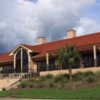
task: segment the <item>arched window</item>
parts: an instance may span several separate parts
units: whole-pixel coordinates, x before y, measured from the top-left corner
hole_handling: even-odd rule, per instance
[[[23,72],[28,72],[28,55],[27,51],[23,49],[22,52],[23,58],[22,56],[23,60]]]
[[[21,73],[22,71],[24,73],[28,72],[28,54],[26,50],[23,49],[18,51],[16,55],[16,69],[15,69],[16,73]],[[21,67],[23,67],[21,68]],[[22,57],[21,56],[22,56]],[[22,64],[22,65],[21,65]],[[22,69],[22,70],[21,70]]]
[[[20,73],[21,71],[21,50],[19,50],[16,55],[16,69],[15,69],[17,73]]]

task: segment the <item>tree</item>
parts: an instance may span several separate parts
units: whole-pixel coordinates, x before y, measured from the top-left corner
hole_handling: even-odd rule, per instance
[[[80,55],[77,51],[75,47],[76,46],[70,45],[66,46],[65,48],[63,48],[58,52],[57,65],[60,67],[64,66],[65,67],[69,69],[69,79],[71,83],[72,80],[72,68],[74,68],[74,64],[75,65],[80,62]]]

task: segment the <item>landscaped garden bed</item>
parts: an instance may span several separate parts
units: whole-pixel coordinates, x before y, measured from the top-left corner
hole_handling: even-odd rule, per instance
[[[69,80],[69,76],[68,74],[64,74],[55,76],[49,74],[49,75],[44,76],[36,78],[30,78],[22,80],[18,86],[18,88],[0,92],[0,97],[4,97],[19,98],[26,98],[43,99],[86,99],[84,100],[91,99],[95,100],[97,99],[99,100],[100,98],[100,94],[99,96],[100,90],[100,72],[93,73],[91,72],[87,72],[83,73],[79,72],[73,75],[72,74],[72,79],[71,83]]]

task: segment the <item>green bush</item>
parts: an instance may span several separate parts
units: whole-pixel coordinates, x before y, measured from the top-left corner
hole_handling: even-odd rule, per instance
[[[100,71],[99,71],[95,73],[95,79],[99,81],[100,81]]]
[[[53,79],[53,75],[52,74],[48,74],[47,76],[46,74],[46,79]]]
[[[33,83],[38,83],[39,79],[35,78],[31,78],[27,80],[30,82]]]
[[[95,81],[95,77],[91,75],[89,76],[85,79],[87,81],[85,82],[92,83]]]
[[[54,83],[50,82],[49,85],[49,87],[52,87],[50,88],[54,87]]]
[[[2,88],[2,91],[6,91],[6,88]]]
[[[67,74],[63,74],[63,77],[67,79],[69,79],[69,74],[65,73]]]
[[[89,71],[85,72],[78,72],[73,75],[73,79],[76,81],[81,81],[85,79],[86,79],[86,78],[91,76],[92,77],[93,76],[94,78],[95,74],[93,72]]]
[[[78,81],[84,80],[83,79],[84,77],[84,73],[80,72],[78,72],[73,75],[73,80]]]
[[[38,83],[37,87],[39,88],[43,88],[47,86],[43,83]]]
[[[39,76],[38,82],[42,82],[47,80],[47,77],[45,76],[41,76],[40,78]]]
[[[33,88],[34,87],[32,82],[29,82],[28,86],[29,88]]]
[[[19,87],[24,88],[28,87],[28,82],[26,81],[21,81]]]
[[[84,77],[87,77],[91,75],[92,76],[96,75],[92,72],[90,71],[88,71],[83,73]]]
[[[55,76],[54,81],[55,83],[60,82],[60,83],[64,83],[68,81],[68,77],[65,76],[68,76],[64,74],[62,75],[63,74]]]
[[[45,81],[49,79],[53,79],[53,75],[49,74],[48,75],[39,77],[38,81],[41,82]]]

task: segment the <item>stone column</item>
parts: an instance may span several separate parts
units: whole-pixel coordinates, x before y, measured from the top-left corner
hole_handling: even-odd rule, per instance
[[[31,70],[31,58],[29,52],[28,53],[28,71],[30,74]]]
[[[14,72],[15,74],[16,64],[16,54],[14,54]]]
[[[81,58],[80,64],[80,68],[84,68],[83,60]]]
[[[97,67],[97,56],[96,45],[93,45],[93,53],[94,63],[94,67]]]
[[[21,74],[23,71],[23,52],[21,48]]]
[[[49,53],[46,53],[46,61],[47,71],[49,71]]]

